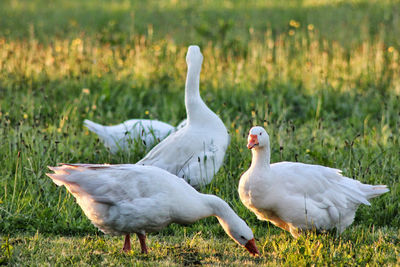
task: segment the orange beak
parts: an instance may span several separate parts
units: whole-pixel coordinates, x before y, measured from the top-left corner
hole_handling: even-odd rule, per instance
[[[258,141],[257,135],[252,135],[250,134],[248,138],[248,143],[247,145],[248,149],[252,149],[253,148],[259,144]]]
[[[245,247],[253,256],[260,255],[260,254],[257,248],[255,243],[255,239],[254,238],[250,240],[249,240],[245,246]]]

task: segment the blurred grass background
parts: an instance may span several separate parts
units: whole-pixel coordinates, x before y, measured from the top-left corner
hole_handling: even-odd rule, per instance
[[[48,242],[59,243],[57,235],[93,236],[101,242],[105,238],[89,222],[66,190],[55,186],[45,175],[47,166],[62,162],[119,163],[134,163],[145,154],[144,147],[126,154],[111,155],[96,138],[81,125],[84,118],[108,125],[132,118],[158,119],[175,125],[185,117],[184,88],[186,73],[185,53],[189,44],[200,44],[204,57],[201,79],[201,94],[207,105],[221,117],[230,132],[231,140],[224,164],[212,183],[201,191],[221,196],[248,222],[261,242],[265,242],[265,257],[257,260],[244,256],[232,259],[222,253],[224,246],[242,255],[243,251],[227,238],[215,219],[207,219],[188,227],[172,225],[150,239],[155,246],[164,239],[174,239],[171,244],[189,242],[178,254],[140,258],[145,262],[183,263],[193,258],[203,264],[210,253],[220,260],[212,263],[240,262],[287,264],[315,264],[326,262],[333,264],[398,264],[400,232],[399,197],[400,152],[399,137],[400,115],[400,34],[400,1],[94,1],[5,0],[0,2],[0,159],[0,236],[15,247],[13,256],[3,256],[4,262],[18,264],[23,259],[39,257],[41,262],[50,264],[61,263],[65,255],[46,261],[48,254],[57,254],[61,248],[55,244],[55,250],[39,250]],[[260,221],[239,202],[237,191],[239,177],[249,166],[251,155],[245,146],[248,129],[255,124],[266,127],[272,142],[272,162],[284,160],[319,164],[342,169],[345,175],[370,184],[387,184],[391,191],[373,201],[371,207],[361,206],[354,224],[340,238],[334,235],[310,236],[298,241],[265,222]],[[387,249],[369,252],[368,245],[351,248],[339,244],[363,243]],[[334,248],[312,249],[308,258],[306,251],[320,241],[327,246],[333,241]],[[73,263],[99,264],[99,257],[88,260],[79,256]],[[215,240],[216,253],[208,241],[190,242],[196,237]],[[112,255],[114,264],[125,264],[126,258],[117,257]],[[117,247],[123,242],[118,239],[106,239]],[[75,241],[71,241],[69,253],[74,254]],[[335,255],[348,255],[340,261]],[[104,246],[104,253],[110,251]]]

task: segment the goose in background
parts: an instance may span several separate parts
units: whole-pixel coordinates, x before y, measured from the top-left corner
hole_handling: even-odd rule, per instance
[[[126,252],[131,250],[130,233],[136,233],[139,239],[142,253],[147,253],[148,249],[145,240],[145,233],[158,231],[172,223],[185,224],[191,223],[206,217],[213,216],[217,218],[224,230],[235,242],[244,247],[253,255],[259,254],[252,231],[242,219],[232,210],[228,204],[217,196],[199,193],[182,179],[166,171],[156,167],[131,164],[113,165],[79,164],[63,164],[57,167],[48,167],[55,173],[47,174],[58,186],[64,185],[75,198],[85,214],[97,228],[107,234],[116,235],[125,235],[125,242],[122,250]]]
[[[155,120],[141,119],[134,119],[128,120],[120,124],[111,126],[104,126],[86,119],[83,124],[91,131],[97,134],[99,138],[103,143],[114,155],[119,149],[126,152],[133,148],[133,144],[137,142],[142,142],[147,148],[151,148],[155,143],[161,141],[171,133],[182,128],[186,124],[186,120],[182,121],[176,128],[167,123]]]
[[[156,166],[166,170],[173,174],[185,179],[189,184],[196,188],[209,184],[223,163],[224,156],[229,143],[229,136],[226,127],[219,117],[211,110],[207,107],[200,96],[199,88],[201,68],[203,57],[198,46],[189,46],[186,58],[188,69],[185,90],[185,103],[187,115],[187,123],[184,127],[170,135],[156,146],[141,160],[136,164]]]
[[[353,222],[356,210],[360,204],[370,205],[369,199],[376,197],[389,191],[386,185],[368,185],[342,175],[340,170],[322,166],[291,162],[282,162],[270,164],[270,146],[268,133],[261,127],[257,126],[250,129],[247,147],[252,150],[252,160],[250,168],[241,176],[238,189],[241,200],[245,206],[257,215],[258,219],[269,221],[275,225],[289,232],[295,237],[299,236],[299,230],[307,230],[311,229],[324,230],[336,228],[340,234]]]

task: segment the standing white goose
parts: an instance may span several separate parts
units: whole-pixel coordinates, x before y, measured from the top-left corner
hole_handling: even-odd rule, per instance
[[[210,183],[214,175],[222,165],[224,157],[229,141],[229,136],[226,127],[218,116],[206,106],[200,96],[199,90],[200,74],[203,57],[198,46],[189,46],[186,59],[188,67],[187,77],[185,91],[185,102],[187,114],[187,124],[181,129],[170,135],[155,147],[141,160],[137,164],[157,166],[183,178],[193,186],[196,187]]]
[[[216,196],[199,193],[183,180],[172,174],[157,167],[128,164],[118,165],[74,164],[63,164],[59,167],[48,167],[56,173],[46,174],[59,186],[64,185],[71,192],[86,215],[96,227],[105,233],[115,235],[125,235],[124,251],[131,251],[130,238],[130,233],[136,233],[139,238],[142,252],[147,254],[148,250],[145,241],[145,233],[158,231],[172,223],[187,224],[209,216],[216,216],[226,233],[239,244],[245,247],[252,255],[259,254],[254,239],[252,231],[247,225],[230,207],[226,202]]]
[[[341,233],[353,222],[356,210],[360,204],[370,205],[368,200],[389,191],[385,185],[373,185],[363,184],[358,181],[342,176],[340,170],[322,166],[290,162],[283,162],[270,164],[270,146],[268,133],[261,127],[256,126],[250,130],[247,147],[252,150],[252,162],[250,167],[241,177],[238,190],[241,200],[246,207],[255,213],[260,220],[266,220],[289,232],[295,237],[299,236],[298,229],[305,230],[310,229],[325,230],[335,228]]]
[[[147,148],[151,148],[155,142],[159,142],[171,133],[181,128],[186,124],[186,120],[182,121],[176,128],[171,125],[170,124],[155,120],[141,119],[134,119],[128,120],[120,124],[111,126],[104,126],[86,119],[83,124],[91,131],[97,134],[99,138],[104,144],[108,148],[110,149],[111,153],[116,153],[118,150],[127,151],[132,148],[131,144],[135,142],[141,141]]]

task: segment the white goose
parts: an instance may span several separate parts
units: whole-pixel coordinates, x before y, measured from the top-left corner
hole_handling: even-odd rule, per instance
[[[142,252],[147,254],[148,250],[145,241],[145,233],[157,231],[172,223],[187,224],[209,216],[216,216],[226,233],[240,245],[245,247],[253,255],[259,254],[255,242],[252,231],[247,225],[230,207],[225,201],[213,195],[201,194],[194,189],[182,179],[166,171],[156,167],[129,164],[117,165],[73,164],[63,164],[59,167],[48,167],[56,173],[46,174],[59,186],[64,185],[71,192],[86,215],[96,227],[105,233],[115,235],[125,235],[124,251],[130,251],[130,233],[136,233],[139,239]]]
[[[131,144],[140,141],[148,148],[152,147],[156,141],[159,142],[169,135],[171,133],[184,127],[186,120],[182,121],[176,128],[171,125],[170,124],[155,120],[141,119],[134,119],[128,120],[120,124],[111,126],[104,126],[86,119],[83,124],[91,131],[97,134],[99,138],[104,144],[108,148],[110,149],[111,153],[116,153],[118,150],[127,151],[132,148]]]
[[[218,116],[206,106],[200,96],[199,90],[200,74],[203,57],[198,46],[189,46],[186,59],[188,67],[187,77],[185,91],[185,102],[187,114],[187,124],[181,129],[170,135],[155,147],[141,160],[137,164],[157,166],[170,172],[184,179],[196,188],[200,186],[210,183],[214,175],[222,165],[224,157],[229,141],[229,136],[226,127]]]
[[[252,162],[250,167],[241,177],[238,190],[241,200],[246,207],[256,214],[260,220],[266,220],[289,232],[296,238],[299,234],[298,230],[305,230],[310,229],[325,230],[335,228],[341,233],[353,222],[356,210],[360,204],[370,205],[368,200],[389,191],[385,185],[373,185],[363,184],[358,181],[342,176],[340,170],[322,166],[290,162],[283,162],[270,164],[270,147],[268,133],[261,127],[253,127],[249,134],[247,147],[252,150]]]

